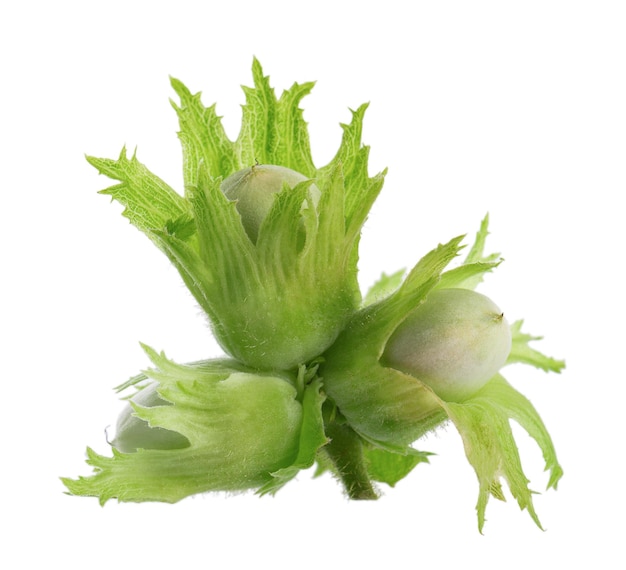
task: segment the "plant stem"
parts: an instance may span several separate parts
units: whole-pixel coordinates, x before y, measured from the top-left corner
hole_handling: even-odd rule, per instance
[[[347,425],[332,421],[326,427],[326,433],[331,441],[323,448],[334,465],[336,472],[343,484],[350,499],[359,500],[374,500],[379,497],[373,487],[365,466],[361,438]]]

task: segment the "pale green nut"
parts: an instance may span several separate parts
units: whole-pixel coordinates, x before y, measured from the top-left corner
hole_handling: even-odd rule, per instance
[[[423,304],[413,310],[394,332],[387,344],[382,359],[382,363],[413,376],[431,387],[438,396],[447,401],[463,401],[481,389],[505,364],[511,348],[511,334],[509,325],[502,312],[488,297],[468,289],[440,289],[431,293]]]
[[[145,408],[172,405],[161,397],[157,392],[158,382],[153,382],[136,393],[131,399],[132,404],[128,403],[118,418],[116,426],[116,436],[111,443],[118,450],[127,453],[134,452],[138,449],[181,449],[189,446],[189,440],[178,432],[155,426],[151,428],[148,422],[138,417],[135,411],[135,405]]]
[[[236,205],[246,232],[253,243],[256,243],[261,225],[270,211],[276,194],[284,189],[285,185],[291,189],[309,179],[302,174],[286,167],[268,164],[258,164],[251,167],[240,170],[229,176],[222,182],[221,189],[229,200],[236,201]],[[315,206],[319,201],[320,191],[313,183],[309,188],[310,196]]]
[[[293,465],[299,454],[304,413],[294,378],[287,375],[262,374],[247,370],[235,361],[209,361],[188,365],[178,365],[151,351],[151,356],[159,368],[145,372],[153,381],[138,391],[121,414],[112,446],[113,457],[105,457],[88,449],[88,462],[95,468],[95,474],[75,480],[62,479],[72,494],[99,497],[101,504],[112,498],[122,501],[152,501],[175,502],[188,496],[209,491],[235,491],[260,488],[274,483],[274,474]],[[292,468],[287,475],[295,475],[299,468]]]
[[[434,289],[411,306],[408,300],[404,305],[400,302],[406,289],[401,289],[381,302],[367,306],[357,314],[327,352],[320,370],[326,392],[353,428],[364,437],[379,444],[401,447],[409,445],[445,421],[447,416],[446,402],[466,402],[488,384],[505,364],[511,347],[511,333],[501,310],[486,297],[467,289]]]

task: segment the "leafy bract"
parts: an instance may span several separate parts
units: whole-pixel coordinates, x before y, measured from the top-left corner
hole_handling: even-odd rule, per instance
[[[484,252],[488,230],[489,218],[487,214],[482,221],[473,243],[467,255],[461,264],[442,273],[438,279],[437,288],[458,288],[475,289],[483,279],[485,274],[490,272],[502,262],[498,253],[486,254]],[[384,274],[368,291],[363,302],[364,306],[371,304],[384,298],[399,288],[405,275],[405,270],[400,270],[390,275]]]
[[[563,471],[557,460],[556,453],[550,437],[542,421],[530,402],[498,375],[493,379],[476,395],[463,403],[454,403],[446,402],[442,404],[450,418],[462,437],[467,457],[476,472],[479,483],[479,498],[477,504],[478,523],[481,533],[484,525],[486,505],[490,496],[504,500],[500,477],[505,479],[513,496],[522,509],[526,509],[537,525],[541,526],[532,502],[532,492],[528,487],[528,480],[523,471],[519,454],[510,425],[510,418],[521,425],[536,442],[542,451],[546,466],[550,473],[548,488],[556,488]]]
[[[291,478],[316,452],[325,442],[318,418],[321,405],[319,382],[304,387],[304,406],[299,400],[294,378],[241,370],[241,364],[234,362],[232,368],[227,361],[206,361],[189,365],[175,364],[163,355],[146,348],[156,368],[145,371],[145,376],[158,383],[158,394],[169,404],[150,407],[135,406],[136,415],[152,426],[179,433],[189,440],[189,446],[178,449],[139,449],[133,453],[122,453],[113,447],[111,458],[88,449],[88,463],[94,467],[96,474],[75,480],[63,479],[71,494],[97,496],[102,504],[113,497],[123,501],[152,501],[175,502],[189,495],[214,490],[221,491],[251,489],[273,484],[276,473],[285,470]],[[289,478],[282,476],[281,484]]]
[[[308,469],[314,465],[319,449],[329,442],[325,432],[322,414],[322,405],[325,400],[325,395],[321,392],[322,384],[318,378],[306,386],[302,402],[303,412],[303,417],[299,440],[299,445],[297,457],[291,465],[271,473],[272,479],[265,483],[257,492],[261,494],[274,494],[302,470]]]
[[[482,532],[488,498],[504,499],[503,480],[519,505],[540,525],[510,424],[517,422],[539,446],[550,474],[547,488],[555,488],[562,474],[550,436],[532,404],[497,374],[479,389],[475,387],[450,402],[441,398],[421,379],[396,369],[386,346],[394,333],[438,289],[473,289],[502,261],[498,254],[485,254],[489,219],[486,215],[465,258],[453,266],[463,249],[462,235],[432,249],[409,271],[383,275],[362,300],[357,281],[358,250],[362,226],[383,184],[386,170],[370,177],[368,170],[369,148],[361,142],[366,104],[351,110],[351,122],[342,125],[342,141],[332,160],[324,166],[314,165],[301,100],[313,90],[313,82],[295,83],[278,97],[256,58],[252,66],[253,87],[245,87],[241,129],[235,140],[229,140],[215,106],[207,106],[179,80],[170,79],[178,100],[171,102],[180,126],[184,187],[177,192],[123,149],[117,159],[86,157],[90,164],[116,183],[101,191],[124,206],[123,215],[167,256],[210,321],[217,340],[230,357],[181,365],[145,346],[154,367],[128,379],[117,390],[136,389],[120,418],[110,458],[87,449],[88,463],[95,468],[93,476],[62,480],[71,493],[121,501],[175,501],[200,492],[254,489],[260,494],[274,494],[301,471],[315,465],[338,476],[351,499],[376,499],[375,481],[393,486],[431,456],[412,447],[416,439],[448,422],[457,428],[479,483],[478,524]],[[523,363],[558,373],[565,364],[530,347],[538,338],[522,332],[522,320],[511,325],[512,347],[506,363]],[[259,165],[272,165],[295,172],[292,184],[283,179],[258,201],[257,187],[246,187],[245,193],[230,192],[228,185]],[[254,213],[254,230],[247,232],[242,216]],[[434,322],[442,320],[442,311],[433,315]],[[487,352],[495,343],[485,342]],[[452,348],[443,355],[450,360]]]
[[[363,306],[370,305],[385,298],[399,288],[405,276],[405,270],[399,270],[390,275],[383,273],[381,276],[368,291],[363,301]]]
[[[405,477],[420,463],[429,463],[429,458],[432,454],[415,450],[411,448],[404,454],[392,452],[375,446],[369,445],[364,448],[364,456],[368,472],[371,478],[375,481],[385,483],[392,487]]]
[[[565,366],[565,362],[545,355],[528,345],[533,341],[541,340],[542,336],[534,336],[522,332],[523,320],[519,320],[511,324],[512,338],[512,347],[508,358],[507,363],[522,363],[530,365],[548,372],[553,372],[560,373]]]
[[[462,237],[457,237],[434,249],[422,258],[408,274],[401,286],[387,297],[358,311],[353,317],[332,346],[325,354],[320,369],[326,391],[350,424],[361,436],[380,447],[405,453],[410,444],[443,421],[445,416],[431,390],[426,386],[403,373],[383,365],[380,361],[386,342],[411,309],[419,305],[437,284],[444,269],[458,254]]]
[[[492,379],[476,394],[461,402],[449,402],[442,399],[420,380],[395,369],[381,358],[389,338],[410,311],[424,301],[433,289],[449,287],[474,288],[485,274],[498,265],[497,255],[483,255],[487,224],[486,217],[468,256],[457,268],[446,269],[461,250],[461,237],[439,246],[421,259],[402,283],[398,284],[401,272],[391,277],[384,276],[368,293],[365,306],[353,318],[327,353],[320,369],[328,395],[349,423],[369,444],[364,453],[365,462],[370,462],[371,477],[393,485],[411,471],[413,461],[411,443],[450,420],[462,436],[468,460],[475,470],[479,481],[478,520],[481,532],[485,521],[485,511],[489,496],[504,499],[500,478],[504,478],[520,507],[527,510],[536,523],[540,524],[532,503],[532,497],[511,429],[510,420],[519,423],[538,444],[551,474],[548,487],[555,487],[562,474],[549,434],[532,404],[498,375]],[[508,362],[524,362],[546,370],[559,371],[563,364],[528,347],[528,342],[537,338],[520,333],[521,323],[512,325],[513,347]]]
[[[218,341],[229,354],[248,365],[267,370],[289,370],[314,359],[330,345],[361,300],[356,277],[360,229],[383,183],[385,173],[368,176],[368,148],[360,143],[365,105],[353,112],[351,124],[343,125],[343,137],[338,152],[328,165],[316,169],[312,160],[307,127],[299,104],[314,84],[295,84],[277,99],[256,58],[253,63],[254,87],[246,87],[241,130],[235,141],[229,141],[214,106],[204,107],[198,94],[192,94],[178,79],[171,83],[181,102],[173,104],[179,119],[181,144],[183,148],[184,198],[123,150],[117,160],[88,157],[88,161],[102,173],[120,182],[102,191],[125,206],[124,215],[166,254],[203,310],[208,314]],[[314,180],[322,194],[316,209],[310,207],[304,212],[305,244],[300,250],[292,239],[294,220],[300,220],[303,202],[311,203],[307,183],[299,185],[291,191],[278,194],[254,244],[247,236],[234,203],[228,200],[220,190],[222,180],[236,171],[259,163],[275,164],[293,169]]]
[[[465,259],[459,266],[449,270],[442,274],[441,279],[438,285],[439,288],[458,288],[475,289],[482,281],[486,273],[490,272],[500,264],[501,260],[498,253],[485,255],[484,251],[486,239],[488,235],[488,228],[489,218],[487,214],[482,221],[473,243]]]

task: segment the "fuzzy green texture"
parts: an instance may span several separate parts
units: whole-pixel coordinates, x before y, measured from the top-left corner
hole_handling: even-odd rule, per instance
[[[450,368],[452,345],[431,346],[441,367],[424,361],[425,335],[412,345],[400,342],[400,352],[388,351],[390,339],[414,332],[417,316],[430,305],[429,324],[448,319],[448,328],[476,332],[481,311],[450,319],[451,302],[434,303],[447,290],[473,292],[485,276],[500,264],[499,254],[484,255],[489,220],[486,216],[464,261],[451,268],[463,248],[461,235],[429,251],[411,271],[383,275],[363,298],[357,283],[358,248],[362,226],[383,184],[385,172],[368,176],[368,147],[361,142],[365,104],[354,111],[334,158],[324,167],[314,165],[300,103],[314,83],[295,84],[277,98],[257,59],[252,66],[254,87],[246,87],[241,129],[234,142],[227,137],[214,105],[207,107],[176,78],[170,81],[180,101],[172,103],[179,120],[183,159],[184,188],[177,192],[123,149],[117,159],[87,157],[91,164],[116,183],[102,191],[124,206],[124,215],[166,255],[207,317],[227,357],[181,365],[144,346],[154,366],[123,383],[117,391],[135,390],[120,417],[110,457],[88,450],[87,463],[95,469],[91,476],[62,480],[71,494],[97,497],[102,504],[110,500],[175,502],[200,492],[254,490],[261,495],[275,493],[302,471],[317,464],[317,473],[330,472],[341,482],[349,499],[378,499],[378,484],[396,485],[418,465],[429,462],[431,456],[412,447],[422,436],[447,423],[457,428],[478,481],[477,522],[482,532],[489,497],[503,499],[502,478],[521,508],[540,526],[510,424],[517,422],[538,444],[550,474],[547,488],[555,488],[562,474],[551,439],[534,406],[504,379],[500,365],[522,363],[558,373],[565,364],[529,346],[540,338],[522,332],[522,321],[513,322],[505,335],[488,336],[478,355],[492,363],[486,367],[473,363],[477,381],[464,392],[445,393],[437,383],[461,379],[470,372],[463,364]],[[501,338],[507,340],[492,355],[489,351]],[[400,366],[397,359],[401,352],[409,366]],[[505,326],[502,316],[489,324]],[[269,171],[271,179],[254,178]]]
[[[358,245],[361,227],[383,184],[384,172],[370,178],[367,167],[369,149],[360,142],[365,105],[352,112],[352,123],[342,126],[344,132],[339,150],[329,164],[316,169],[311,156],[308,133],[299,104],[314,84],[295,84],[277,99],[257,59],[253,63],[254,88],[243,88],[246,96],[240,133],[235,141],[228,140],[214,106],[207,107],[179,81],[172,78],[172,85],[181,102],[173,105],[180,123],[179,137],[183,146],[184,196],[180,195],[124,150],[116,160],[88,157],[88,161],[102,173],[120,183],[101,191],[124,205],[124,215],[169,257],[194,297],[210,319],[217,339],[228,354],[250,366],[267,370],[293,370],[317,357],[332,343],[360,302],[357,274]],[[259,228],[255,242],[249,238],[236,205],[220,189],[223,180],[234,173],[257,164],[286,167],[308,178],[287,192],[278,192]],[[292,235],[303,223],[306,240],[302,248]],[[321,196],[313,208],[312,180]]]
[[[404,457],[412,451],[411,444],[429,432],[449,421],[457,428],[463,440],[468,460],[476,472],[480,487],[477,507],[479,528],[482,532],[486,507],[489,496],[503,499],[500,477],[504,477],[521,508],[527,509],[534,521],[540,525],[532,503],[532,492],[528,486],[510,427],[510,420],[516,421],[534,438],[543,453],[547,468],[551,473],[548,488],[555,488],[562,474],[550,436],[532,404],[497,374],[479,390],[467,395],[460,401],[449,401],[437,395],[428,384],[402,370],[393,368],[389,358],[384,358],[387,344],[413,311],[428,301],[428,296],[450,288],[473,288],[500,263],[495,255],[483,256],[484,241],[488,231],[486,218],[468,255],[458,267],[446,270],[461,250],[462,236],[439,246],[423,257],[402,282],[400,272],[391,278],[386,276],[372,289],[382,293],[365,296],[369,303],[356,313],[333,345],[325,354],[320,370],[326,392],[350,425],[361,437],[376,446]],[[522,334],[518,322],[511,325],[512,349],[508,362],[522,361],[558,373],[565,365],[561,362],[547,357],[527,346],[535,337]]]
[[[326,442],[321,420],[321,405],[323,401],[318,380],[299,388],[295,378],[244,371],[239,363],[226,361],[206,361],[189,365],[179,365],[146,347],[147,352],[156,367],[145,372],[147,377],[158,383],[157,393],[166,404],[149,407],[133,404],[137,418],[148,423],[151,428],[162,428],[163,449],[141,449],[141,434],[133,438],[133,444],[140,448],[126,454],[113,447],[113,457],[105,457],[88,449],[88,463],[94,467],[96,474],[75,480],[62,479],[72,495],[97,496],[102,504],[113,497],[122,501],[151,501],[176,502],[190,495],[210,491],[232,491],[263,488],[265,492],[275,492],[301,469],[313,465],[317,448]],[[188,447],[170,446],[171,436],[169,432],[176,432],[188,440]],[[144,431],[147,444],[153,448],[159,435]]]

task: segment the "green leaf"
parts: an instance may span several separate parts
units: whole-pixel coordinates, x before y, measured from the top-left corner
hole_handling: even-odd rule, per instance
[[[449,270],[442,274],[438,288],[464,288],[473,290],[481,283],[486,273],[490,272],[502,262],[498,253],[484,255],[484,250],[486,239],[488,235],[488,224],[489,218],[487,214],[482,221],[479,230],[476,235],[475,240],[468,254],[462,264],[458,267]]]
[[[296,83],[277,100],[275,93],[269,82],[269,77],[263,75],[263,71],[259,62],[255,57],[252,69],[255,88],[243,87],[247,102],[243,107],[242,127],[236,142],[241,164],[249,167],[257,162],[263,164],[274,164],[288,167],[307,176],[313,176],[315,172],[310,150],[308,133],[299,104],[302,98],[310,92],[314,84],[310,82],[300,85]]]
[[[325,396],[321,390],[321,382],[318,378],[306,386],[302,403],[303,409],[303,415],[302,428],[300,433],[298,454],[292,465],[281,469],[271,474],[273,478],[260,488],[257,492],[262,495],[267,494],[274,494],[301,471],[312,467],[315,462],[318,452],[328,441],[324,429],[324,423],[322,415],[322,405],[325,400]]]
[[[288,275],[292,269],[299,263],[299,255],[303,245],[296,238],[300,233],[302,222],[300,215],[303,203],[308,199],[311,181],[301,183],[290,189],[285,189],[276,195],[272,208],[261,226],[256,246],[256,251],[261,265],[271,269],[277,274]]]
[[[405,477],[420,463],[428,463],[431,453],[414,450],[409,448],[411,451],[405,454],[396,453],[383,449],[369,446],[364,448],[364,453],[368,472],[371,478],[375,481],[385,483],[392,487]]]
[[[369,147],[362,145],[362,132],[364,115],[368,105],[363,103],[356,111],[352,111],[352,121],[348,124],[341,124],[343,135],[339,150],[329,164],[317,171],[317,177],[321,185],[325,179],[332,177],[337,168],[341,169],[345,182],[345,203],[346,233],[352,239],[358,239],[358,234],[373,203],[382,189],[386,170],[370,178],[368,172]]]
[[[276,129],[277,101],[274,91],[269,82],[269,77],[264,76],[260,62],[255,58],[253,62],[252,70],[254,83],[254,88],[243,86],[246,99],[246,103],[242,108],[243,114],[242,127],[237,140],[237,147],[243,163],[250,166],[256,162],[263,164],[275,164],[271,158],[278,146]]]
[[[462,403],[442,403],[445,409],[462,437],[467,457],[475,471],[479,482],[479,496],[477,504],[478,524],[481,533],[485,522],[485,511],[490,496],[504,500],[500,478],[505,479],[520,508],[526,510],[537,525],[541,528],[532,500],[533,491],[527,486],[529,481],[523,471],[519,454],[510,425],[510,419],[517,421],[537,442],[543,453],[547,468],[551,473],[548,488],[555,487],[562,474],[562,470],[557,460],[555,451],[548,433],[538,414],[530,402],[510,386],[501,376],[496,376],[474,397]]]
[[[355,242],[346,237],[345,203],[345,180],[342,169],[338,166],[331,173],[329,178],[321,180],[318,184],[322,193],[318,206],[317,227],[311,234],[307,235],[308,242],[302,256],[302,270],[313,276],[330,273],[334,280],[334,275],[340,275],[347,280],[355,295],[360,293],[356,279],[356,267],[350,267],[345,273],[346,261]]]
[[[383,273],[380,278],[368,291],[363,301],[363,306],[368,306],[386,297],[399,288],[404,278],[406,271],[402,269],[390,275]]]
[[[476,234],[474,242],[463,264],[470,264],[478,262],[487,262],[492,261],[498,258],[500,254],[499,253],[495,253],[485,256],[484,251],[487,237],[489,234],[488,228],[489,222],[489,216],[487,213],[482,221],[478,231]]]
[[[190,241],[196,232],[196,228],[195,221],[192,216],[186,214],[175,219],[167,221],[165,225],[165,233],[174,237],[182,241]]]
[[[460,244],[464,236],[459,236],[444,244],[440,244],[421,259],[409,273],[399,289],[381,305],[381,310],[389,315],[394,328],[388,330],[389,335],[412,309],[416,308],[424,300],[429,291],[439,284],[443,270],[458,254],[462,246]]]
[[[167,223],[189,213],[189,208],[185,200],[163,181],[148,170],[138,161],[135,154],[128,160],[125,147],[117,160],[96,158],[88,156],[86,160],[101,173],[121,183],[101,191],[121,203],[125,208],[123,215],[129,219],[134,226],[146,233],[152,230],[160,230],[166,227]]]
[[[545,464],[545,470],[551,472],[546,489],[557,488],[558,482],[564,473],[558,462],[554,446],[546,427],[530,401],[520,393],[515,390],[500,376],[491,382],[488,390],[490,400],[498,405],[500,409],[506,411],[507,416],[519,424],[535,441],[541,450]]]
[[[184,169],[184,178],[186,188],[198,186],[198,179],[201,163],[212,178],[223,178],[243,167],[233,142],[228,139],[221,121],[221,117],[217,116],[215,106],[204,107],[200,99],[201,93],[193,94],[178,80],[171,77],[171,85],[180,98],[180,104],[171,103],[178,116],[180,127],[178,135],[183,147]]]
[[[310,93],[314,85],[314,81],[302,84],[294,83],[291,89],[283,91],[277,106],[278,113],[277,122],[279,135],[278,140],[278,146],[272,159],[275,163],[280,164],[309,176],[314,176],[315,170],[311,154],[307,125],[303,118],[303,112],[299,105],[302,98]]]
[[[522,332],[523,320],[519,320],[511,324],[512,340],[512,346],[511,351],[507,360],[507,364],[518,363],[522,363],[527,364],[548,372],[554,372],[559,373],[565,368],[565,362],[547,356],[529,346],[530,342],[543,339],[539,336],[533,336]]]
[[[214,314],[218,314],[223,306],[230,307],[222,295],[228,295],[237,303],[254,292],[260,283],[255,265],[256,257],[255,249],[246,234],[236,209],[235,203],[228,200],[221,191],[219,180],[212,179],[202,167],[198,181],[199,187],[190,188],[188,193],[197,227],[199,255],[206,272],[210,275],[208,288]]]
[[[441,277],[438,287],[442,289],[447,288],[463,288],[473,290],[482,280],[485,274],[491,271],[498,266],[501,262],[478,262],[462,265],[445,272]]]

